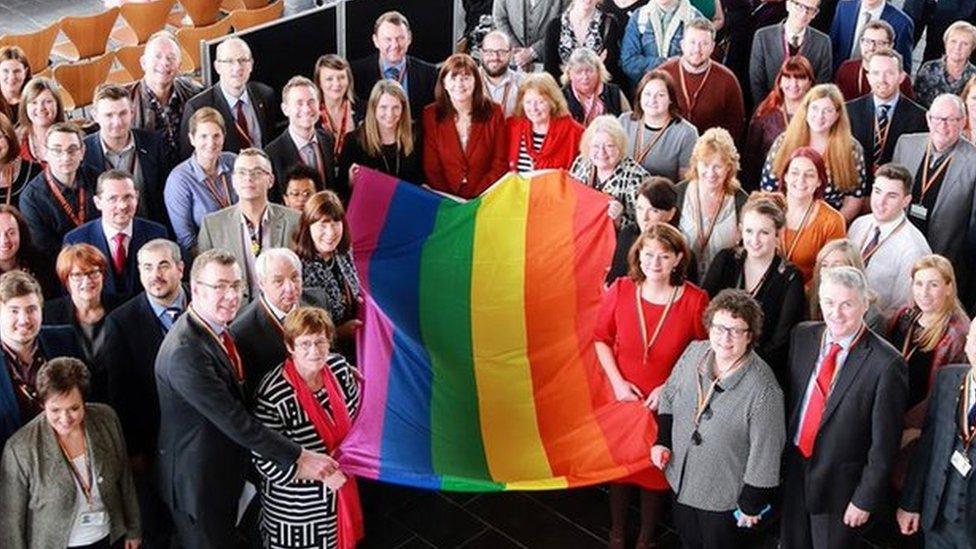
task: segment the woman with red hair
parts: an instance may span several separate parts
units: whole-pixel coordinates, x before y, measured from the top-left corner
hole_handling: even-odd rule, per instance
[[[423,165],[428,185],[434,189],[467,199],[475,197],[485,190],[506,172],[508,147],[504,113],[499,106],[491,101],[485,92],[481,74],[474,59],[465,54],[454,54],[443,63],[435,89],[435,102],[425,107],[423,114],[424,151]]]
[[[813,68],[809,61],[804,56],[792,56],[784,62],[777,75],[774,87],[757,107],[748,127],[746,146],[744,150],[744,183],[747,190],[756,190],[764,161],[775,139],[786,130],[788,124],[804,96],[815,83]]]

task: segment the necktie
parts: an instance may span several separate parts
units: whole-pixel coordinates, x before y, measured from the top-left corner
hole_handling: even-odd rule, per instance
[[[400,76],[400,70],[396,67],[389,67],[383,70],[384,78],[392,80],[399,80]]]
[[[125,241],[126,235],[123,233],[117,233],[113,238],[112,258],[114,271],[116,275],[121,275],[124,269],[126,258]]]
[[[167,307],[161,316],[161,321],[163,325],[164,329],[167,333],[183,310],[178,307]]]
[[[871,239],[866,245],[862,251],[862,258],[866,266],[871,255],[878,246],[880,242],[880,227],[874,227],[873,235]]]
[[[890,121],[889,115],[890,105],[885,104],[878,107],[877,127],[876,131],[874,149],[872,155],[872,162],[875,169],[879,166],[887,138],[888,128]]]
[[[244,378],[244,374],[242,364],[232,337],[226,329],[221,334],[220,338],[227,355],[234,368],[236,377],[239,382],[243,382]]]
[[[859,18],[853,39],[853,43],[851,53],[851,58],[857,58],[861,57],[860,46],[860,39],[865,25],[872,20],[872,15],[868,12],[863,12]]]
[[[244,100],[239,100],[235,107],[235,121],[236,129],[242,141],[242,148],[251,147],[253,142],[244,109]]]
[[[971,427],[976,424],[976,403],[971,404],[967,414],[968,418],[968,423]]]
[[[308,142],[302,149],[302,155],[304,159],[304,163],[308,166],[316,169],[319,175],[320,181],[325,181],[323,170],[318,153],[316,149],[317,145],[316,141],[313,140]]]
[[[810,395],[806,410],[800,424],[800,434],[797,446],[804,457],[809,458],[812,454],[816,438],[818,432],[837,364],[837,357],[842,348],[839,344],[832,342],[823,361],[813,389]]]

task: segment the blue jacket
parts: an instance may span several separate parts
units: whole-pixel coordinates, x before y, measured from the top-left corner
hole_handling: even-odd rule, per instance
[[[657,45],[655,27],[650,21],[651,5],[644,6],[633,13],[630,18],[625,30],[621,46],[620,59],[621,68],[635,86],[645,73],[656,68],[669,58],[681,54],[680,43],[683,36],[683,29],[686,22],[696,18],[703,18],[702,14],[686,0],[682,0],[678,7],[674,18],[677,24],[677,29],[668,44],[668,51],[660,52]]]
[[[850,58],[850,54],[856,38],[854,34],[856,30],[861,0],[840,0],[837,5],[829,34],[830,35],[833,54],[833,70],[836,71],[842,62]],[[893,47],[902,57],[904,70],[910,73],[912,64],[912,51],[914,47],[914,24],[912,20],[905,12],[886,2],[882,11],[881,20],[890,24],[896,33]]]
[[[138,270],[137,253],[142,246],[151,240],[158,238],[168,238],[167,230],[162,224],[136,217],[133,221],[133,233],[128,248],[125,265],[121,275],[115,274],[112,265],[112,258],[111,247],[107,239],[100,219],[90,221],[67,233],[64,238],[64,245],[83,243],[89,244],[99,249],[104,255],[109,264],[109,271],[104,278],[104,292],[119,295],[128,298],[143,290]]]

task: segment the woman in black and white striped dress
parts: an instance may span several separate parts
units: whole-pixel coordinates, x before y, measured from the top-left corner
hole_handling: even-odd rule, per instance
[[[330,351],[335,328],[327,312],[314,307],[300,307],[287,316],[283,324],[284,339],[291,355],[284,363],[267,374],[258,387],[255,415],[262,423],[301,445],[306,450],[332,454],[345,436],[360,405],[360,389],[356,371],[341,355]],[[260,526],[265,548],[352,548],[362,536],[362,521],[354,479],[345,477],[336,462],[334,473],[323,482],[295,480],[296,466],[283,470],[274,462],[255,455],[254,461],[261,476],[262,514]]]

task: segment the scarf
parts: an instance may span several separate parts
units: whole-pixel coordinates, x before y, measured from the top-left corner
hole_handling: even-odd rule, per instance
[[[321,376],[323,385],[327,392],[333,413],[331,418],[304,380],[299,374],[291,357],[285,359],[283,370],[284,376],[294,391],[301,409],[307,414],[320,438],[328,449],[334,451],[347,434],[352,425],[343,395],[334,376],[328,368],[324,368]],[[357,488],[354,478],[350,476],[338,492],[337,510],[338,516],[338,548],[343,549],[352,549],[364,535],[363,520]]]

